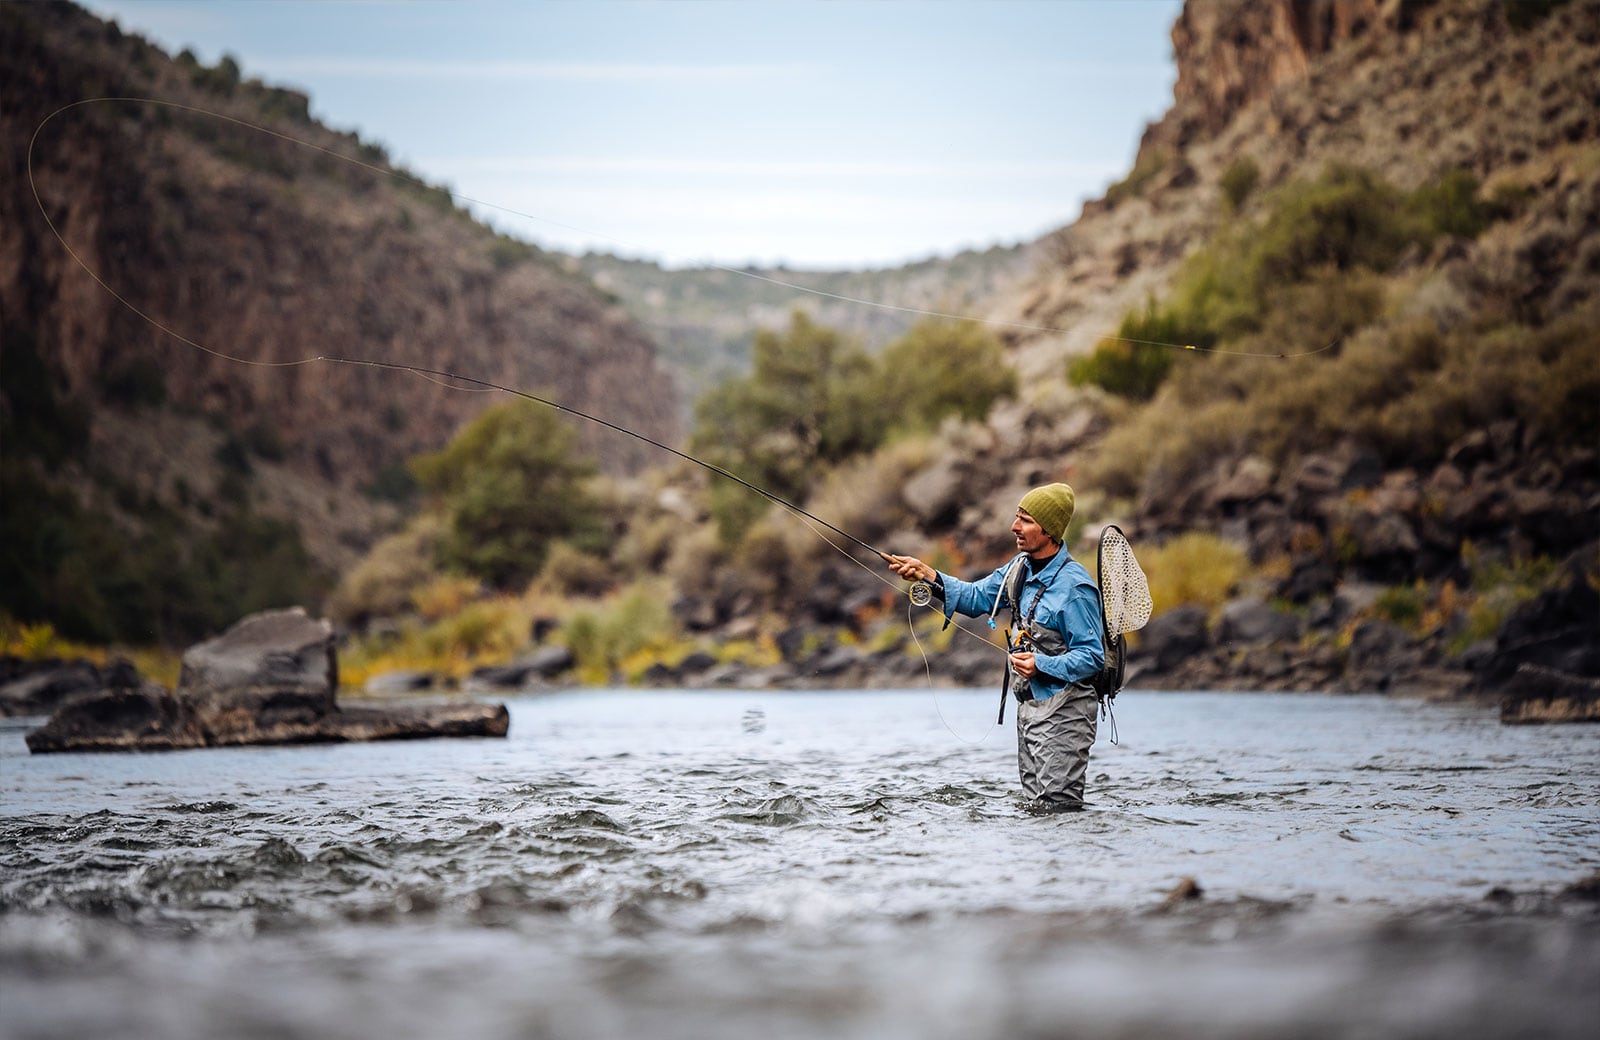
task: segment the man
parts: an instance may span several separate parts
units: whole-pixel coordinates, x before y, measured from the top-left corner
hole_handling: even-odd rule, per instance
[[[1013,636],[1008,657],[1009,687],[1017,700],[1018,763],[1024,797],[1036,811],[1082,810],[1089,752],[1095,738],[1098,701],[1090,680],[1103,668],[1104,656],[1099,592],[1090,575],[1062,546],[1075,506],[1075,494],[1067,484],[1055,483],[1031,490],[1022,498],[1011,528],[1020,556],[978,582],[965,582],[944,574],[912,556],[887,556],[889,569],[904,579],[930,583],[943,601],[947,619],[951,614],[991,615],[1002,602],[1011,612]]]

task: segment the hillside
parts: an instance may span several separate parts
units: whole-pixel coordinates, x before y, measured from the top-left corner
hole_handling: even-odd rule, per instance
[[[407,457],[437,448],[494,397],[399,372],[298,360],[325,354],[425,367],[552,395],[575,407],[621,418],[647,435],[672,440],[679,420],[673,383],[639,324],[568,266],[473,222],[444,191],[388,164],[382,147],[312,122],[305,96],[241,78],[230,58],[206,68],[185,53],[177,58],[66,3],[0,4],[0,158],[7,190],[0,195],[0,312],[4,313],[5,536],[2,610],[54,619],[87,634],[158,637],[227,622],[257,600],[310,596],[396,522]],[[255,574],[224,583],[204,578],[265,538],[284,585],[253,591],[195,586],[261,582]],[[592,455],[608,469],[634,467],[646,453],[631,441],[581,432]],[[214,595],[215,607],[197,611],[173,602]],[[138,589],[137,606],[118,606],[119,589]]]
[[[1590,675],[1600,668],[1591,616],[1572,615],[1598,568],[1600,497],[1600,159],[1600,4],[1257,3],[1190,2],[1172,31],[1179,72],[1172,109],[1146,133],[1133,171],[1041,247],[1045,261],[1001,313],[1060,331],[1008,335],[1032,399],[995,415],[984,438],[1014,448],[1003,472],[988,455],[942,463],[972,499],[1005,498],[1030,480],[1056,478],[1077,483],[1089,525],[1115,518],[1152,552],[1187,535],[1214,536],[1212,555],[1242,550],[1255,576],[1233,589],[1234,603],[1174,614],[1147,633],[1146,681],[1204,685],[1451,685],[1509,649],[1489,618],[1536,593],[1543,560],[1576,595],[1551,625],[1549,660]],[[1121,328],[1175,344],[1145,351],[1169,369],[1165,384],[1144,403],[1062,385],[1069,364]],[[1439,231],[1400,241],[1383,257],[1361,251],[1455,191],[1455,213],[1436,212]],[[1228,622],[1274,605],[1279,621],[1252,629]],[[972,545],[982,536],[981,521],[933,535]],[[1369,661],[1350,640],[1367,625]],[[1180,350],[1203,336],[1217,355]]]
[[[1029,485],[1065,479],[1079,490],[1072,550],[1092,564],[1098,526],[1115,521],[1131,535],[1151,575],[1158,615],[1137,638],[1136,682],[1169,687],[1501,692],[1524,664],[1589,685],[1600,672],[1600,602],[1600,158],[1600,3],[1205,2],[1189,3],[1172,31],[1179,72],[1172,109],[1146,133],[1134,168],[1075,222],[1036,245],[1036,267],[1014,288],[979,303],[1021,374],[1021,394],[976,423],[944,425],[933,438],[901,440],[841,465],[813,485],[803,504],[852,535],[968,575],[1006,560],[1011,509]],[[874,684],[927,681],[928,672],[893,593],[819,543],[816,531],[775,513],[723,556],[696,555],[675,588],[678,617],[721,649],[759,634],[777,648],[757,668],[660,663],[625,674],[660,682]],[[992,650],[956,639],[932,662],[940,679],[987,684],[995,672]]]
[[[1499,182],[1553,189],[1538,200],[1546,210],[1563,203],[1558,193],[1582,175],[1598,130],[1591,84],[1597,68],[1593,4],[1385,3],[1374,0],[1248,4],[1189,3],[1172,31],[1178,71],[1173,108],[1146,131],[1133,170],[1075,222],[1045,242],[1048,261],[1008,308],[1013,316],[1061,327],[1061,334],[1017,336],[1020,361],[1034,371],[1053,372],[1060,358],[1087,350],[1127,312],[1169,285],[1182,261],[1231,217],[1222,182],[1229,167],[1247,157],[1260,172],[1252,203],[1292,178],[1314,176],[1330,162],[1354,163],[1406,189],[1453,169],[1470,170],[1490,191]],[[1512,28],[1504,11],[1557,11],[1527,28]]]
[[[813,274],[818,290],[897,306],[982,313],[988,328],[926,328],[900,368],[955,384],[937,393],[1006,386],[974,413],[917,407],[927,424],[903,422],[908,401],[846,338],[877,350],[893,328],[862,325],[864,311],[721,271],[673,271],[608,257],[552,258],[473,228],[436,189],[333,164],[288,183],[227,134],[177,134],[167,153],[220,177],[209,190],[267,213],[273,198],[310,199],[360,247],[339,245],[358,285],[380,269],[501,344],[556,336],[507,299],[558,311],[583,363],[495,352],[441,324],[427,343],[388,294],[325,292],[334,263],[295,238],[317,285],[219,277],[255,247],[194,187],[143,187],[137,201],[220,235],[203,273],[162,281],[124,264],[125,281],[169,309],[173,284],[202,335],[232,328],[207,301],[226,297],[253,320],[274,313],[276,292],[324,301],[309,327],[367,335],[415,363],[447,343],[473,364],[523,364],[612,413],[670,428],[680,406],[657,392],[659,368],[622,301],[667,341],[693,386],[742,367],[743,340],[800,303],[813,317],[758,339],[757,378],[736,381],[695,441],[763,482],[782,475],[798,502],[840,532],[968,575],[1005,560],[1011,509],[1029,485],[1065,479],[1079,490],[1071,550],[1090,563],[1101,524],[1121,524],[1150,572],[1158,612],[1137,643],[1137,682],[1181,688],[1500,690],[1527,664],[1581,687],[1600,675],[1600,449],[1600,31],[1600,0],[1562,3],[1196,0],[1172,29],[1178,76],[1172,109],[1146,133],[1134,168],[1074,223],[1032,246],[886,272]],[[7,449],[8,501],[46,501],[41,474],[116,509],[117,528],[77,532],[81,560],[129,544],[146,560],[203,549],[222,559],[291,557],[295,545],[250,510],[289,501],[303,529],[351,546],[390,521],[397,532],[343,573],[329,612],[357,630],[350,675],[419,669],[461,678],[488,662],[487,681],[521,684],[532,676],[713,685],[991,683],[996,648],[927,626],[912,640],[898,588],[869,560],[844,561],[805,523],[690,465],[645,465],[591,489],[596,537],[541,545],[492,590],[447,568],[436,547],[477,537],[436,510],[386,506],[335,478],[364,460],[380,485],[379,451],[419,451],[413,415],[463,405],[433,384],[346,372],[348,401],[365,408],[400,384],[413,396],[357,424],[332,415],[317,431],[347,453],[308,477],[293,465],[306,445],[234,413],[279,387],[316,395],[319,381],[188,358],[210,381],[97,355],[52,371],[7,339],[8,422],[32,460],[20,484]],[[15,299],[74,302],[20,313],[150,335],[55,261],[17,265]],[[210,69],[171,70],[242,105],[303,107],[293,98]],[[198,543],[141,532],[189,500],[214,530]],[[63,152],[56,165],[91,170],[89,199],[125,190],[95,148]],[[104,119],[97,142],[182,122],[148,115]],[[60,528],[27,520],[7,539],[45,558]],[[163,240],[136,221],[117,230],[159,265]],[[608,384],[617,357],[642,359],[647,378]],[[129,212],[103,202],[75,226],[86,233]],[[93,345],[104,339],[29,328],[38,343]],[[302,355],[259,332],[247,342],[264,358]],[[147,53],[97,29],[96,51]],[[159,566],[124,582],[140,595],[164,579]],[[424,264],[444,250],[465,282]],[[213,561],[236,605],[241,579]],[[491,437],[487,429],[457,447],[463,460]],[[948,362],[978,359],[991,384]],[[495,465],[459,466],[493,483]]]
[[[990,301],[1002,298],[1035,267],[1035,250],[1029,246],[995,247],[981,251],[971,250],[892,268],[856,271],[821,271],[753,268],[741,271],[714,267],[664,268],[655,263],[590,252],[579,259],[583,271],[601,288],[615,294],[641,322],[659,346],[661,358],[677,375],[686,412],[719,380],[748,371],[753,330],[784,328],[796,308],[804,311],[818,324],[842,331],[874,351],[907,331],[925,310],[982,317]]]

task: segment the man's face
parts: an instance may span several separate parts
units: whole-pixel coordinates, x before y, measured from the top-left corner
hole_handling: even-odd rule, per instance
[[[1019,509],[1011,526],[1018,550],[1031,556],[1051,549],[1054,543],[1027,511]]]

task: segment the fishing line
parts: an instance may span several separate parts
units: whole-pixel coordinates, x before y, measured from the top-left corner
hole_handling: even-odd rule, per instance
[[[105,292],[146,323],[180,343],[227,362],[266,368],[289,368],[322,363],[371,368],[408,373],[450,390],[469,392],[501,392],[539,404],[633,438],[737,484],[775,504],[800,520],[819,538],[851,562],[897,592],[899,586],[870,567],[829,536],[827,531],[887,562],[889,554],[786,499],[718,465],[599,416],[533,393],[449,370],[369,358],[323,354],[284,361],[268,361],[229,354],[188,337],[140,308],[105,280],[74,250],[51,218],[39,192],[34,169],[34,150],[45,125],[71,109],[101,103],[129,103],[163,107],[219,120],[311,150],[390,179],[401,178],[402,173],[254,123],[208,109],[155,98],[103,97],[72,102],[56,109],[36,126],[27,151],[27,175],[36,205],[52,234],[68,255]],[[797,292],[883,310],[1043,333],[1067,333],[1063,328],[889,304],[821,290],[750,271],[704,262],[704,267],[786,288]],[[911,612],[916,606],[933,609],[926,585],[914,582],[908,591],[907,624],[932,689],[931,664],[915,628]],[[1117,336],[1103,337],[1115,341],[1238,356],[1288,358],[1320,353],[1334,344],[1299,354],[1256,354]],[[451,198],[628,245],[618,239],[450,191]],[[1007,652],[983,635],[956,623],[954,629],[1005,656]],[[964,743],[981,743],[988,735],[975,742],[956,732],[945,717],[934,691],[936,709],[947,730]]]
[[[898,592],[897,585],[856,558],[821,530],[829,531],[887,562],[889,554],[782,497],[721,467],[612,421],[537,394],[447,370],[370,358],[324,355],[281,361],[266,361],[227,353],[195,340],[141,309],[103,278],[67,242],[44,205],[34,177],[33,150],[39,134],[46,123],[68,109],[94,101],[81,101],[62,107],[41,123],[30,141],[28,157],[29,184],[42,217],[65,253],[107,294],[152,327],[180,343],[224,361],[262,368],[289,368],[326,363],[409,373],[450,390],[466,392],[503,392],[576,417],[633,438],[736,483],[798,517],[829,546],[881,582]],[[221,114],[171,102],[122,98],[93,100],[137,101],[158,104],[218,118],[340,158],[382,174],[383,169],[307,142]],[[957,629],[990,645],[987,640],[957,625]]]
[[[937,687],[934,683],[931,673],[931,664],[928,654],[917,635],[912,611],[917,604],[908,599],[907,610],[907,626],[913,641],[922,659],[929,688],[939,719],[946,730],[961,743],[973,746],[984,743],[1000,726],[986,726],[983,736],[975,740],[970,739],[959,733],[952,727],[942,710]],[[956,629],[981,640],[987,645],[994,646],[987,640],[957,624]]]
[[[1058,326],[888,303],[820,289],[750,270],[646,247],[608,234],[573,225],[447,189],[443,189],[455,201],[610,241],[621,247],[645,253],[656,252],[667,258],[824,299],[913,316],[975,323],[990,327],[1045,334],[1069,335],[1072,330]],[[33,150],[41,130],[58,116],[77,107],[106,103],[125,103],[157,106],[220,120],[330,157],[391,180],[416,179],[414,174],[369,162],[271,128],[213,110],[159,98],[108,96],[71,102],[50,113],[36,127],[29,144],[27,162],[29,184],[42,214],[45,210],[34,180]],[[1258,352],[1106,334],[1098,340],[1244,358],[1284,360],[1312,357],[1334,348],[1342,337],[1336,337],[1320,347],[1296,352]],[[105,288],[105,284],[73,253],[73,258]],[[61,238],[51,221],[52,233]],[[279,362],[286,366],[299,362]]]

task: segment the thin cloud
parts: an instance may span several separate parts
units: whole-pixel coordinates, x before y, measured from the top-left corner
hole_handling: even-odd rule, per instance
[[[812,160],[686,159],[657,157],[508,156],[504,157],[432,157],[422,160],[424,166],[457,175],[658,176],[688,176],[813,177],[958,178],[1011,179],[1031,177],[1098,176],[1119,171],[1126,164],[1116,160],[1006,160],[953,162],[934,160],[893,161],[887,160]]]
[[[705,64],[549,62],[537,61],[460,61],[402,58],[393,59],[346,56],[297,57],[268,55],[255,59],[255,64],[273,69],[275,75],[324,77],[341,76],[382,79],[484,81],[645,82],[726,81],[784,77],[815,73],[816,67],[806,63]]]

